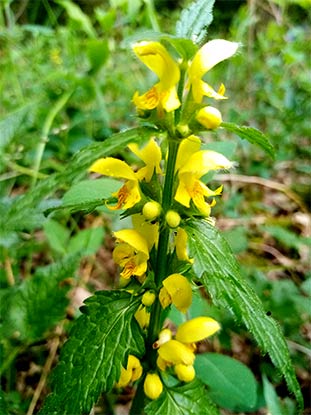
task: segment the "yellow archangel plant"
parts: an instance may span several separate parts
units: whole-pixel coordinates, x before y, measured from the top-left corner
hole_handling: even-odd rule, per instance
[[[219,323],[209,317],[200,316],[178,326],[175,337],[170,329],[163,329],[164,320],[170,308],[174,307],[185,315],[192,303],[192,293],[194,286],[191,270],[196,258],[190,258],[188,250],[188,235],[184,226],[191,216],[211,221],[211,208],[216,204],[215,197],[222,193],[222,185],[213,190],[207,186],[204,179],[207,173],[230,168],[234,165],[223,155],[214,151],[202,149],[202,141],[198,134],[203,129],[211,130],[220,127],[222,120],[220,111],[204,102],[205,99],[225,100],[223,83],[217,92],[203,80],[203,76],[217,64],[233,55],[239,47],[237,43],[217,39],[207,43],[197,50],[192,59],[187,60],[170,51],[159,41],[141,41],[133,45],[134,54],[158,77],[158,81],[145,93],[135,92],[133,100],[139,116],[148,117],[155,127],[154,132],[147,142],[139,145],[135,143],[128,145],[128,149],[137,160],[135,167],[131,167],[127,162],[112,157],[102,158],[94,162],[89,171],[106,176],[121,179],[125,182],[106,205],[112,210],[123,209],[123,216],[131,216],[133,228],[114,232],[116,243],[113,253],[113,259],[119,266],[124,288],[136,298],[141,298],[140,304],[135,313],[135,318],[146,339],[146,357],[129,355],[127,366],[122,368],[120,378],[116,384],[119,389],[141,379],[145,395],[152,400],[158,399],[163,391],[163,376],[168,371],[180,382],[191,382],[195,376],[194,366],[196,343],[213,335],[220,329]],[[143,361],[141,366],[139,358]]]

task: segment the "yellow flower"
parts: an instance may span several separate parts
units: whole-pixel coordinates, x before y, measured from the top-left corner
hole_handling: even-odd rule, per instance
[[[173,228],[177,228],[179,226],[181,219],[180,214],[179,216],[178,212],[171,210],[170,210],[166,213],[165,217],[166,221],[169,226],[169,227]]]
[[[161,171],[160,163],[162,159],[162,155],[161,150],[158,144],[151,138],[146,145],[141,149],[139,148],[137,144],[133,143],[128,146],[133,153],[145,163],[145,166],[138,170],[137,174],[136,174],[139,180],[144,180],[149,183],[152,178],[154,171],[158,174],[162,174],[162,169]]]
[[[219,110],[218,109],[211,106],[206,106],[208,107],[204,107],[199,110],[196,116],[196,120],[207,129],[216,129],[222,122],[222,116]]]
[[[144,389],[145,395],[149,398],[153,400],[157,399],[161,394],[163,390],[163,385],[160,378],[158,374],[154,373],[148,373],[146,376],[144,383]]]
[[[113,233],[119,242],[115,248],[113,252],[113,258],[115,262],[123,268],[123,270],[120,275],[124,278],[127,279],[134,275],[139,277],[143,276],[147,269],[147,262],[149,258],[149,254],[147,241],[144,238],[140,233],[133,229],[128,229],[115,232]]]
[[[157,246],[159,234],[159,223],[151,223],[145,220],[144,216],[140,214],[135,214],[133,215],[132,216],[132,222],[135,230],[139,232],[139,234],[143,236],[147,243],[149,251],[149,253],[154,245],[156,245]]]
[[[178,327],[175,339],[183,343],[189,344],[200,341],[212,335],[220,330],[220,326],[218,322],[213,319],[209,317],[205,317],[201,316],[202,317],[197,317],[193,319],[183,323]]]
[[[176,340],[173,339],[166,342],[159,347],[158,352],[159,355],[164,361],[174,365],[181,363],[185,365],[192,365],[195,359],[195,355],[191,349],[186,345]]]
[[[111,177],[121,178],[127,180],[124,185],[120,188],[118,192],[114,193],[113,196],[116,196],[118,199],[117,205],[108,207],[113,210],[124,208],[122,209],[128,209],[132,207],[141,200],[141,196],[140,191],[138,178],[130,167],[124,161],[116,159],[111,157],[102,158],[93,163],[89,170],[93,172],[99,173]]]
[[[150,307],[154,302],[156,298],[156,296],[154,292],[150,291],[147,291],[143,294],[142,299],[142,304],[148,307]]]
[[[143,206],[142,213],[145,219],[149,221],[153,221],[158,218],[161,212],[161,206],[158,202],[154,201],[149,201]]]
[[[179,182],[175,196],[175,200],[184,206],[189,208],[191,199],[201,213],[206,216],[209,216],[211,208],[215,203],[214,201],[210,204],[206,203],[205,198],[221,194],[222,186],[214,191],[210,189],[202,182],[199,179],[210,171],[221,169],[229,169],[233,165],[227,158],[221,154],[213,151],[207,150],[196,151],[191,154],[189,150],[190,144],[194,149],[197,145],[196,142],[191,135],[192,139],[187,145],[181,145],[178,153],[177,158],[184,161],[183,165],[177,160],[180,167],[178,171],[178,176]],[[188,150],[188,156],[184,153]]]
[[[224,86],[222,85],[217,93],[212,87],[202,80],[202,77],[212,68],[220,62],[234,55],[239,45],[238,43],[220,39],[216,39],[206,43],[206,44],[201,47],[194,57],[189,67],[188,72],[193,97],[195,102],[201,103],[204,95],[205,96],[216,99],[224,99]]]
[[[130,382],[133,382],[141,377],[143,370],[143,369],[138,358],[132,355],[128,355],[128,361],[126,369],[122,367],[121,368],[121,374],[119,380],[116,385],[118,387],[123,387],[127,386]]]
[[[150,318],[150,314],[146,309],[146,307],[140,306],[136,312],[134,316],[137,321],[142,329],[144,329],[148,327],[149,326]]]
[[[164,108],[168,112],[175,110],[181,105],[177,95],[176,86],[180,78],[180,72],[178,64],[174,61],[166,49],[161,43],[152,41],[144,41],[133,44],[133,50],[139,59],[152,71],[158,76],[159,82],[143,95],[139,95],[137,91],[134,95],[133,101],[138,109],[147,110],[151,110],[159,106]]]
[[[188,236],[185,230],[179,227],[176,234],[175,238],[176,254],[178,259],[182,261],[186,261],[192,263],[193,263],[193,259],[190,259],[187,252],[187,244]]]
[[[175,273],[169,276],[163,280],[163,286],[159,293],[159,299],[162,306],[164,308],[173,303],[178,310],[184,313],[187,311],[191,304],[192,300],[192,291],[191,286],[189,282],[185,277],[180,274]]]

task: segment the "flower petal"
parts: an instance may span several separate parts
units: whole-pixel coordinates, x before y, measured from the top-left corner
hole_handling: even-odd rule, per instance
[[[119,240],[126,243],[135,249],[135,251],[143,253],[147,258],[149,258],[149,254],[148,245],[146,239],[137,231],[133,229],[124,229],[126,230],[122,230],[114,232],[114,236]]]
[[[200,138],[194,135],[192,135],[182,140],[178,149],[177,157],[175,167],[175,171],[178,171],[187,161],[191,155],[200,150],[201,142]]]
[[[128,146],[133,153],[145,163],[146,167],[141,169],[136,173],[140,181],[144,179],[149,183],[153,175],[154,171],[158,174],[163,173],[160,167],[160,163],[162,159],[162,155],[161,150],[158,144],[151,138],[144,147],[140,149],[137,144],[131,144]]]
[[[192,302],[192,289],[190,284],[187,278],[186,278],[180,274],[176,273],[169,276],[163,280],[163,285],[169,294],[171,299],[171,303],[173,303],[177,309],[183,313],[187,311],[190,306]]]
[[[94,162],[88,170],[94,172],[101,174],[111,177],[115,177],[137,181],[136,175],[128,164],[121,160],[110,157],[105,158],[101,158]]]
[[[187,346],[180,342],[176,340],[170,340],[159,347],[158,353],[161,358],[166,361],[172,364],[177,364],[182,363],[186,365],[192,365],[194,361],[195,357],[194,353]]]
[[[220,326],[217,321],[209,317],[205,317],[197,317],[182,324],[178,327],[176,335],[176,340],[183,343],[193,343],[204,339],[212,335],[220,330]]]

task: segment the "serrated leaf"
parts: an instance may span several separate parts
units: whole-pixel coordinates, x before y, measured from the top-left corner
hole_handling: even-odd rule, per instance
[[[165,414],[174,415],[219,415],[219,412],[215,405],[207,393],[207,391],[203,384],[197,379],[181,386],[171,387],[165,386],[163,392],[157,400],[150,402],[145,408],[146,415],[161,415]]]
[[[19,286],[12,287],[1,292],[1,303],[0,313],[2,320],[0,327],[0,337],[10,337],[13,335],[21,341],[28,343],[41,339],[44,333],[63,318],[69,301],[66,296],[67,293],[70,288],[70,284],[61,284],[62,281],[73,276],[78,265],[78,256],[73,256],[49,266],[38,268],[33,276],[27,279]]]
[[[221,126],[227,130],[236,134],[241,138],[246,140],[253,144],[255,144],[265,151],[273,160],[275,157],[275,151],[273,146],[269,140],[262,132],[255,128],[247,126],[240,126],[233,123],[222,123]]]
[[[229,309],[238,321],[244,323],[254,337],[263,352],[268,352],[273,363],[280,371],[286,380],[289,390],[295,394],[298,404],[302,409],[303,401],[301,393],[290,358],[288,348],[279,325],[271,317],[266,315],[261,302],[257,295],[244,279],[241,274],[239,266],[226,241],[220,234],[217,229],[206,221],[190,220],[185,228],[189,239],[189,249],[191,256],[195,259],[193,268],[197,276],[211,296],[215,305]]]
[[[85,301],[85,306],[80,309],[83,313],[76,322],[70,334],[69,340],[65,344],[61,352],[60,362],[56,368],[53,377],[53,393],[49,395],[39,415],[56,415],[60,414],[65,415],[88,413],[102,392],[110,391],[120,376],[121,366],[125,362],[129,353],[140,356],[144,353],[144,341],[137,322],[133,317],[141,301],[139,297],[132,297],[129,293],[120,291],[100,291]]]
[[[85,180],[75,184],[67,191],[63,197],[62,204],[56,209],[62,208],[66,208],[73,212],[76,211],[95,209],[98,206],[104,205],[103,204],[104,199],[108,199],[115,192],[121,187],[121,182],[113,179],[107,178],[100,178],[102,179],[90,180]]]
[[[207,32],[207,28],[211,23],[213,19],[212,11],[215,0],[198,0],[190,4],[190,6],[182,11],[180,18],[176,25],[176,34],[178,37],[190,39],[197,44],[199,44],[203,42]]]
[[[208,385],[211,398],[220,406],[237,412],[254,410],[257,400],[257,383],[255,377],[248,367],[235,359],[228,356],[216,353],[205,353],[197,356],[195,362],[195,368],[197,376],[204,384]],[[239,380],[237,384],[237,379]]]

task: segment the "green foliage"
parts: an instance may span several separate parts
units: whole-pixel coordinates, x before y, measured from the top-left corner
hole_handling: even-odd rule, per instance
[[[246,126],[239,126],[235,124],[231,123],[222,123],[221,126],[229,131],[233,132],[243,139],[245,139],[251,143],[255,144],[261,148],[270,155],[273,159],[275,156],[274,148],[266,136],[260,131],[254,128]]]
[[[46,331],[63,319],[65,314],[65,309],[70,301],[66,296],[71,285],[61,282],[68,278],[73,278],[78,260],[78,256],[72,256],[46,267],[38,268],[33,276],[18,286],[11,288],[0,290],[1,300],[1,307],[0,312],[2,319],[0,330],[0,334],[2,338],[10,338],[13,336],[21,342],[31,343],[31,342],[42,339]]]
[[[195,363],[196,372],[199,379],[209,387],[209,393],[213,400],[220,406],[237,412],[248,411],[254,411],[257,403],[257,383],[255,378],[249,368],[240,362],[225,355],[214,353],[205,353],[197,356]]]
[[[180,19],[176,25],[176,35],[180,37],[186,38],[191,40],[198,44],[203,43],[206,36],[207,27],[212,23],[213,17],[212,11],[214,3],[214,0],[197,0],[190,4],[190,6],[182,11]]]
[[[122,364],[126,361],[129,353],[141,356],[144,352],[144,341],[138,325],[133,316],[140,302],[140,298],[121,291],[101,291],[85,301],[86,305],[81,310],[83,314],[77,321],[73,327],[69,339],[62,350],[60,361],[53,375],[53,393],[48,397],[44,406],[39,414],[73,414],[88,413],[96,402],[101,392],[109,391],[119,379]]]
[[[212,297],[213,302],[217,305],[228,308],[238,321],[244,323],[259,345],[263,352],[268,352],[273,362],[286,379],[290,391],[295,394],[300,407],[303,406],[302,396],[291,363],[288,349],[279,327],[275,321],[266,314],[258,297],[242,276],[238,265],[227,243],[215,228],[206,221],[199,221],[191,220],[185,228],[189,236],[189,246],[191,255],[195,258],[194,269],[197,276]]]
[[[172,387],[165,389],[158,400],[149,403],[145,408],[147,415],[159,415],[163,414],[182,415],[194,414],[203,415],[219,415],[219,412],[207,393],[203,383],[196,379],[193,382],[179,386]]]

